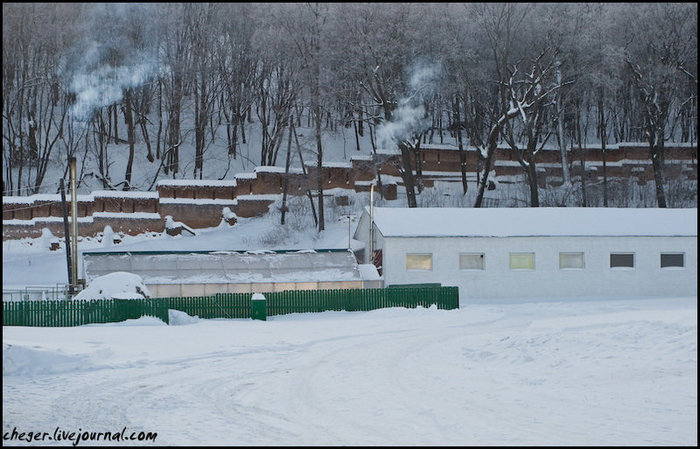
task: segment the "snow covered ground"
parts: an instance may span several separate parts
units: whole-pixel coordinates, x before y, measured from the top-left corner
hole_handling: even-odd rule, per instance
[[[3,327],[3,432],[60,431],[121,432],[157,432],[157,445],[347,445],[440,444],[463,445],[697,445],[697,297],[660,299],[548,300],[519,303],[471,302],[456,310],[390,308],[368,312],[331,312],[270,317],[267,322],[248,320],[200,320],[179,316],[170,327],[153,318],[72,328]],[[58,444],[48,440],[32,444]],[[16,440],[4,444],[27,444]]]
[[[173,313],[170,327],[155,318],[69,328],[3,327],[3,435],[47,431],[47,438],[32,445],[73,444],[47,439],[57,432],[157,432],[156,445],[599,445],[697,445],[697,297],[659,298],[556,299],[496,301],[462,299],[460,310],[390,308],[368,312],[330,312],[269,317],[267,322],[248,320],[202,320]],[[121,236],[122,242],[115,246],[110,235],[82,240],[80,249],[113,247],[118,250],[347,248],[349,224],[338,209],[321,235],[301,219],[293,228],[281,229],[275,216],[239,220],[237,225],[198,230],[198,236]],[[66,282],[65,253],[49,250],[51,236],[35,239],[3,242],[3,289]],[[102,439],[78,444],[116,444]],[[17,439],[2,441],[8,445],[28,444]],[[365,205],[360,197],[351,213]]]

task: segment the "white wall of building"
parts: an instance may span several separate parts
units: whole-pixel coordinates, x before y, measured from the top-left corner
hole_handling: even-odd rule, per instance
[[[536,237],[384,237],[378,249],[383,249],[383,276],[385,285],[411,283],[425,283],[438,282],[448,286],[459,286],[460,298],[531,298],[631,296],[697,296],[697,236],[613,237],[562,237],[540,236]],[[509,265],[510,252],[535,252],[535,270],[510,270]],[[406,270],[406,255],[410,253],[432,253],[432,271]],[[584,252],[585,264],[584,269],[559,269],[559,252]],[[485,253],[484,270],[459,270],[459,253]],[[635,268],[610,268],[610,252],[635,253]],[[685,266],[681,268],[660,268],[660,256],[662,252],[685,253]]]

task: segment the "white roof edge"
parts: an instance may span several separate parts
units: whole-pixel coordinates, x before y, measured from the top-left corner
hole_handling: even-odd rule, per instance
[[[426,208],[396,208],[376,207],[374,213],[374,223],[384,237],[540,237],[544,236],[563,237],[697,237],[697,208],[679,209],[637,208]]]

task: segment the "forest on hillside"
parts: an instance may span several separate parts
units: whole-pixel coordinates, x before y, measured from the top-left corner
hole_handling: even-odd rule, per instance
[[[293,128],[305,128],[314,164],[321,165],[330,148],[324,148],[324,138],[342,130],[352,136],[353,145],[369,153],[379,148],[398,147],[405,162],[426,142],[452,141],[460,150],[475,149],[483,162],[477,167],[462,166],[465,173],[487,168],[498,144],[512,148],[530,185],[537,185],[535,168],[538,152],[547,145],[561,150],[564,182],[568,182],[567,151],[595,143],[603,147],[622,142],[645,142],[654,171],[656,205],[666,207],[664,149],[669,142],[697,145],[697,3],[294,3],[125,3],[3,3],[2,196],[56,193],[57,178],[67,178],[68,158],[77,157],[82,183],[91,180],[103,189],[136,189],[134,174],[146,164],[157,177],[202,179],[209,172],[204,168],[244,157],[239,148],[255,135],[255,150],[245,155],[254,165],[278,165]],[[482,172],[475,206],[480,206],[489,175]],[[411,206],[410,167],[404,167],[408,199]]]

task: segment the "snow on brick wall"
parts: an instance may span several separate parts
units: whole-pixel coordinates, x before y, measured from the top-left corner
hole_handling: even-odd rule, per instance
[[[234,201],[244,195],[277,195],[282,193],[285,176],[288,182],[288,192],[293,195],[304,194],[309,185],[314,189],[316,166],[308,163],[308,179],[299,168],[292,168],[287,175],[282,167],[256,167],[253,173],[240,173],[230,180],[159,180],[155,192],[123,191],[96,191],[88,195],[78,195],[78,217],[89,217],[101,212],[122,213],[144,213],[168,215],[193,227],[216,226],[221,221],[221,206],[232,206],[241,218],[264,214],[272,200],[250,197],[243,204]],[[31,220],[41,217],[62,217],[62,207],[59,194],[39,194],[25,197],[3,197],[3,239],[24,237],[28,234],[40,234],[39,224]],[[322,169],[324,189],[338,188],[367,191],[377,176],[377,163],[369,156],[352,156],[349,162],[324,162]],[[608,146],[606,156],[608,177],[630,177],[637,174],[639,184],[653,180],[653,171],[639,168],[649,166],[648,147],[639,143],[622,143]],[[421,153],[426,186],[430,185],[431,177],[438,178],[446,173],[460,173],[459,156],[454,145],[425,145]],[[668,144],[666,162],[671,174],[696,180],[696,158],[697,146]],[[397,196],[396,186],[387,182],[391,176],[399,177],[397,162],[399,158],[397,152],[392,150],[378,150],[380,170],[385,184],[384,197],[394,200]],[[494,173],[497,178],[517,177],[523,172],[507,147],[499,146],[494,159]],[[554,147],[543,153],[540,184],[556,183],[561,178],[560,153]],[[602,151],[599,147],[587,146],[585,155],[587,164],[586,177],[593,181],[602,177],[602,172],[593,170],[602,162]],[[572,176],[581,175],[577,164],[581,157],[581,149],[572,149],[569,156],[573,162]],[[476,164],[476,150],[470,146],[467,150],[468,166]],[[129,229],[147,228],[153,225],[152,218],[148,218],[151,222],[137,226],[129,220]],[[127,220],[143,219],[132,215]],[[155,227],[162,230],[162,223]]]

